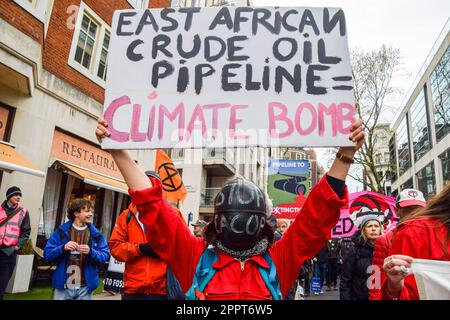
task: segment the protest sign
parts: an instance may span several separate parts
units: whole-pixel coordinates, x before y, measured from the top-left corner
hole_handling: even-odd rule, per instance
[[[118,261],[113,257],[111,255],[108,267],[104,281],[104,290],[111,292],[122,293],[124,285],[123,282],[123,275],[125,268],[125,263]]]
[[[308,160],[270,160],[268,168],[268,193],[273,205],[273,214],[278,219],[288,219],[293,220],[298,214],[305,201],[310,189],[310,168]]]
[[[349,128],[354,119],[354,99],[344,11],[338,8],[290,8],[217,7],[203,8],[195,7],[116,11],[113,20],[108,58],[108,66],[103,116],[109,124],[110,138],[103,140],[102,147],[114,149],[178,148],[201,147],[205,148],[259,146],[352,146],[348,138]]]

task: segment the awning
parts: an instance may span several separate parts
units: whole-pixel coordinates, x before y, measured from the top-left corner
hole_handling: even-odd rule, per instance
[[[123,181],[94,172],[90,170],[73,165],[60,160],[56,163],[68,171],[68,173],[74,175],[80,179],[84,181],[84,183],[96,186],[102,188],[123,193],[128,195],[128,188],[127,184]]]
[[[46,174],[41,171],[37,170],[36,166],[29,161],[16,150],[15,151],[15,146],[12,145],[3,141],[0,141],[0,170],[8,172],[17,171],[37,176],[42,177]]]

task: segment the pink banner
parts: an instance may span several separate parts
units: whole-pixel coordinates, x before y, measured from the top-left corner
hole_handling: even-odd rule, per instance
[[[385,213],[386,221],[384,225],[385,229],[388,230],[395,226],[399,219],[395,213],[395,198],[383,195],[375,192],[367,191],[362,191],[360,192],[349,194],[349,201],[347,205],[341,208],[341,213],[339,221],[332,231],[332,238],[347,237],[351,237],[357,230],[357,228],[350,217],[350,212],[355,211],[362,207],[368,207]],[[350,210],[351,206],[353,210]]]

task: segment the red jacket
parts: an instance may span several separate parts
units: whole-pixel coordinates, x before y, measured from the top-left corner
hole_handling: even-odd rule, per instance
[[[337,224],[340,214],[340,208],[347,202],[348,192],[346,188],[343,199],[339,199],[328,183],[324,176],[319,183],[311,191],[299,215],[281,239],[269,248],[269,253],[276,267],[278,277],[283,297],[290,290],[298,275],[301,266],[305,260],[315,255],[326,243],[331,236],[331,229]],[[129,190],[132,200],[138,207],[140,214],[140,219],[147,228],[149,243],[158,254],[169,266],[179,281],[183,290],[188,291],[192,284],[197,264],[207,244],[203,239],[193,236],[186,225],[181,220],[177,218],[176,213],[167,201],[163,199],[161,184],[158,180],[152,179],[153,187],[138,191]],[[235,300],[256,299],[272,299],[258,269],[258,265],[268,267],[262,256],[255,256],[242,263],[223,252],[219,252],[219,260],[212,266],[218,270],[215,275],[208,284],[204,291],[205,299],[231,299]]]
[[[389,251],[389,255],[400,254],[410,256],[414,258],[436,260],[450,261],[450,242],[447,243],[447,254],[445,257],[444,246],[447,238],[448,232],[447,228],[438,220],[434,219],[417,219],[408,221],[397,228]],[[404,300],[420,300],[416,283],[413,274],[404,279],[404,288],[400,295],[399,299]],[[384,281],[381,291],[382,299],[387,300],[391,298],[387,291],[387,281]]]
[[[379,271],[380,279],[379,285],[382,285],[386,278],[386,274],[383,268],[384,260],[389,256],[389,252],[393,237],[395,228],[385,234],[376,239],[376,243],[374,249],[372,265],[378,267],[377,272]],[[381,300],[382,298],[381,291],[381,287],[377,288],[369,289],[369,300]]]
[[[136,217],[136,205],[130,204],[128,208],[122,212],[116,222],[109,242],[111,254],[115,259],[125,262],[124,283],[124,293],[129,294],[158,294],[167,295],[166,282],[166,272],[167,266],[161,259],[145,256],[139,251],[139,244],[147,242],[145,234]],[[129,210],[132,214],[132,217],[128,223],[126,222]]]

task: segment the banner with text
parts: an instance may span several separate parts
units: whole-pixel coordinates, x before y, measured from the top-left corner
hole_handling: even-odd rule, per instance
[[[353,89],[345,17],[340,8],[238,7],[203,7],[172,9],[121,10],[114,13],[108,57],[108,67],[103,115],[109,124],[110,137],[103,140],[102,147],[115,149],[178,148],[201,147],[207,148],[255,146],[352,146],[347,136],[355,115]]]
[[[111,256],[109,262],[108,267],[104,281],[104,290],[111,292],[122,293],[124,285],[123,280],[123,276],[125,269],[125,263],[117,260]]]
[[[273,203],[273,213],[277,219],[295,219],[304,203],[310,191],[310,169],[309,160],[270,160],[268,168],[268,194]]]
[[[395,212],[395,198],[374,192],[365,190],[363,191],[349,194],[349,200],[348,204],[342,207],[339,221],[332,231],[332,238],[341,238],[351,237],[358,229],[355,225],[351,215],[355,216],[362,207],[369,208],[383,213],[384,217],[383,226],[386,231],[392,229],[397,223],[399,219]]]

